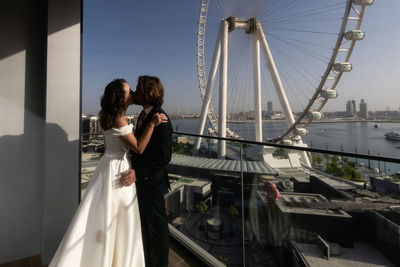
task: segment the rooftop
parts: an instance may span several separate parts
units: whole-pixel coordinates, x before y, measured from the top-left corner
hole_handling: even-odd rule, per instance
[[[170,165],[176,165],[195,168],[211,170],[215,170],[231,172],[240,172],[242,167],[244,173],[269,174],[276,174],[276,171],[269,165],[263,161],[243,161],[241,166],[240,160],[231,160],[211,158],[199,157],[174,154],[173,153]]]
[[[313,203],[327,203],[330,201],[322,195],[318,194],[312,194],[288,192],[285,192],[281,194],[280,200],[276,201],[275,203],[281,211],[281,212],[286,213],[307,214],[331,216],[336,216],[348,218],[352,217],[342,210],[336,209],[330,209],[328,208],[322,209]],[[258,191],[259,197],[266,203],[266,195],[267,195],[265,191]]]
[[[310,266],[318,266],[322,267],[327,266],[335,266],[339,267],[344,266],[360,267],[373,266],[396,266],[383,255],[369,244],[365,243],[356,242],[354,248],[340,248],[340,255],[336,255],[332,256],[328,259],[324,256],[321,250],[317,244],[297,243],[296,241],[296,245],[303,256]]]

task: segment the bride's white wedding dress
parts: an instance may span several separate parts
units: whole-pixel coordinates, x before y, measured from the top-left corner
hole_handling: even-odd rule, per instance
[[[104,131],[106,149],[87,188],[86,192],[56,253],[49,266],[66,267],[130,267],[145,266],[142,239],[141,228],[135,184],[128,187],[120,187],[119,182],[120,174],[130,168],[130,161],[128,157],[128,149],[119,137],[132,132],[132,125],[127,125],[119,128],[114,128]]]

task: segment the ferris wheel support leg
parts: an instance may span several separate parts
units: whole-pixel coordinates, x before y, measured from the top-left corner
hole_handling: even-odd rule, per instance
[[[261,91],[260,58],[260,43],[257,35],[253,34],[253,64],[254,86],[254,95],[255,117],[255,133],[256,141],[261,142],[262,142],[262,119],[261,96]]]
[[[221,38],[221,53],[220,76],[220,80],[219,103],[219,117],[218,136],[222,138],[226,138],[226,129],[227,107],[227,87],[228,65],[228,23],[225,19],[223,22],[222,20],[223,26]],[[222,140],[219,140],[218,145],[218,158],[225,158],[226,154],[226,141]]]
[[[304,163],[307,167],[312,167],[308,156],[306,152],[304,150],[301,154],[301,158]],[[300,141],[301,143],[302,145],[302,141]]]
[[[259,35],[259,40],[261,41],[261,45],[263,52],[264,57],[273,83],[279,100],[280,104],[282,108],[288,124],[290,126],[294,124],[295,120],[291,109],[285,92],[273,59],[269,46],[262,28],[260,23],[257,23],[257,32]],[[310,162],[306,152],[302,152],[301,155],[302,161],[306,164],[304,165],[310,166]],[[300,146],[303,144],[301,137],[297,142]]]
[[[221,22],[221,26],[217,38],[216,42],[213,56],[212,63],[207,84],[205,95],[203,99],[203,103],[200,118],[200,123],[198,127],[197,134],[202,135],[204,131],[205,124],[207,117],[209,107],[216,76],[217,71],[220,59],[221,49],[221,32],[223,26]],[[194,149],[193,154],[197,154],[201,141],[201,137],[197,137],[195,140]]]
[[[261,42],[261,45],[266,63],[268,69],[280,103],[287,121],[290,126],[295,122],[293,114],[288,101],[281,81],[277,70],[267,41],[262,28],[258,22],[257,25],[257,31],[259,35],[259,38]]]

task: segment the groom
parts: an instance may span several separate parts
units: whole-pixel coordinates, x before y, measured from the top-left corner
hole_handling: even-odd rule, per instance
[[[134,181],[134,176],[136,173],[136,186],[141,220],[142,232],[146,266],[168,266],[169,240],[168,220],[165,208],[164,196],[170,187],[166,167],[171,159],[172,145],[172,126],[169,119],[168,122],[155,127],[153,134],[144,152],[140,155],[130,151],[133,172],[123,178],[129,181]],[[162,84],[159,78],[152,76],[140,76],[138,80],[136,90],[133,94],[135,104],[144,106],[138,118],[135,133],[136,139],[141,136],[152,117],[157,113],[165,113],[161,108],[163,103],[164,91]]]

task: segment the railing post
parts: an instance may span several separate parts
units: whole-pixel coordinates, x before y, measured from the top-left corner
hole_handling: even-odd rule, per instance
[[[245,266],[246,259],[245,258],[245,234],[244,207],[244,188],[243,184],[244,180],[243,167],[244,162],[243,161],[243,144],[244,143],[240,142],[240,167],[241,187],[241,203],[242,207],[241,211],[242,215],[242,244],[243,262],[243,266]]]
[[[379,173],[381,173],[380,166],[380,162],[378,159],[378,167]],[[377,153],[378,156],[380,156],[380,153]]]
[[[386,162],[385,161],[383,162],[384,166],[384,171],[385,175],[387,175],[386,166]]]
[[[357,154],[357,146],[355,146],[355,154]],[[358,164],[358,157],[356,157],[356,164]]]
[[[368,168],[371,169],[370,160],[369,158],[368,161]],[[368,155],[370,155],[370,150],[368,150]]]

